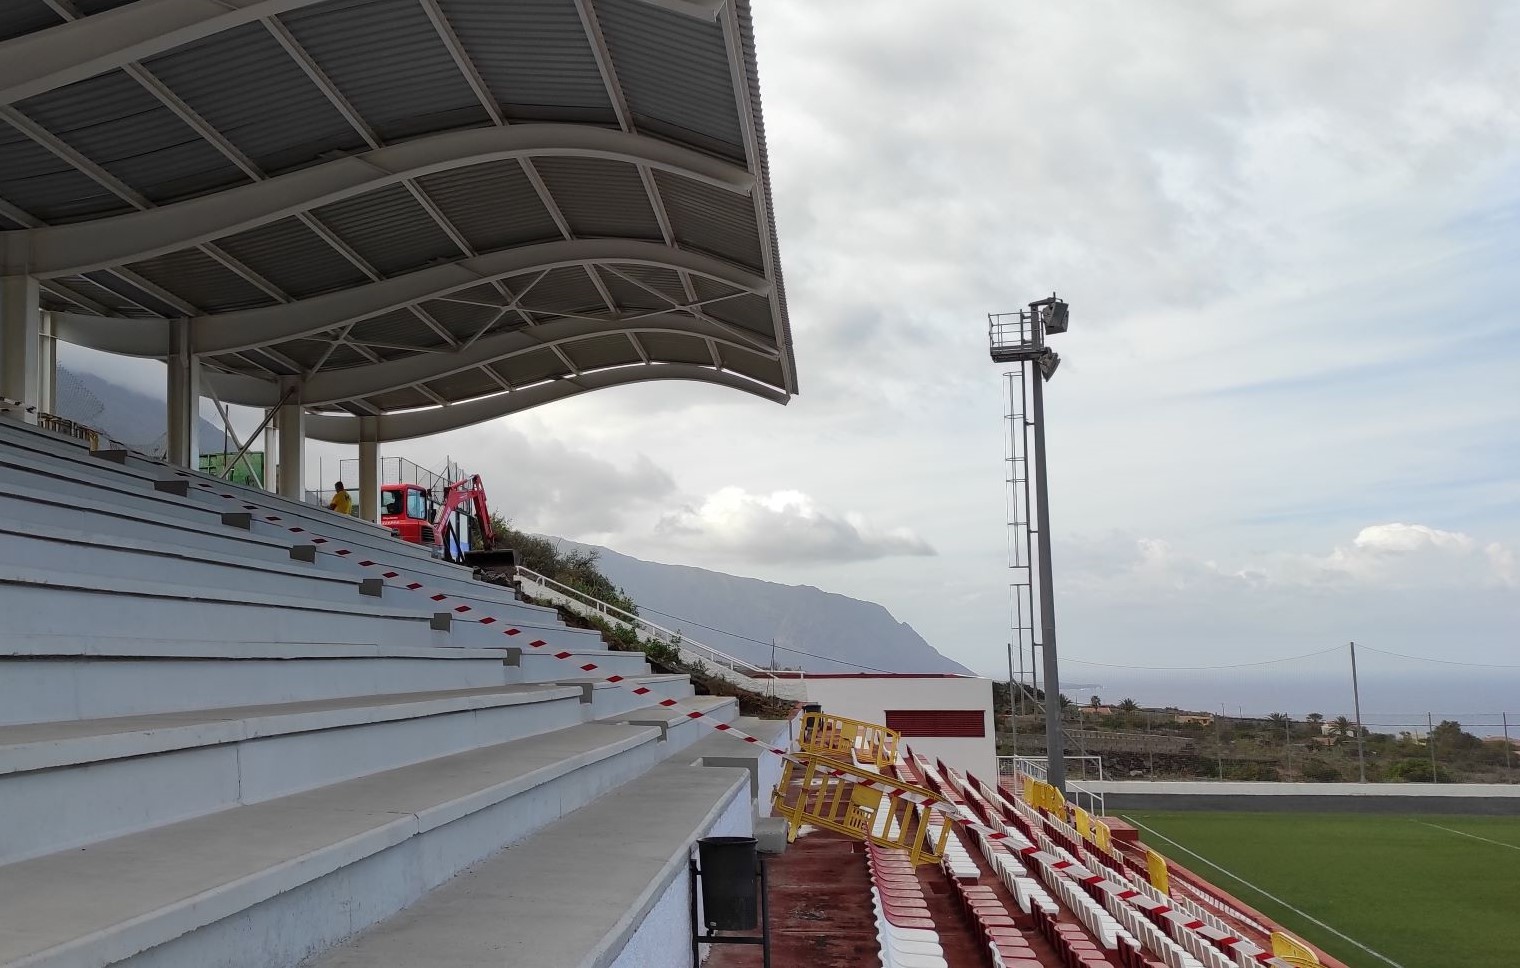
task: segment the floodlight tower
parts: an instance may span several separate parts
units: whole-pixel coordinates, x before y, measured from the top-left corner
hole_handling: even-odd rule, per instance
[[[1050,543],[1048,490],[1047,485],[1043,383],[1052,377],[1060,363],[1059,356],[1046,345],[1047,335],[1063,333],[1068,329],[1068,305],[1054,295],[1028,304],[1028,308],[1014,313],[989,314],[989,348],[992,361],[1001,363],[1018,362],[1027,378],[1022,382],[1030,391],[1030,423],[1034,438],[1033,470],[1035,515],[1033,531],[1037,536],[1038,612],[1043,659],[1047,757],[1047,781],[1065,793],[1064,735],[1061,716]]]

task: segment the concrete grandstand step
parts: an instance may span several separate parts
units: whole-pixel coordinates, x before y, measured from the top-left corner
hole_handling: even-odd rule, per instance
[[[665,764],[608,796],[543,829],[529,840],[478,865],[402,913],[316,961],[310,968],[469,968],[490,964],[539,968],[598,968],[613,964],[642,965],[686,964],[689,933],[686,911],[687,863],[696,839],[750,834],[747,780],[741,771]]]
[[[600,722],[656,726],[660,728],[667,747],[668,756],[707,736],[712,731],[714,722],[729,723],[738,717],[738,701],[735,697],[693,696],[667,706],[650,704],[598,720]]]
[[[566,677],[555,681],[570,685],[578,685],[589,692],[592,711],[588,718],[603,719],[647,706],[652,698],[666,698],[683,699],[695,696],[695,689],[688,676],[656,674],[625,677],[625,685],[601,680],[580,680]],[[629,686],[645,686],[653,690],[654,695],[636,695]]]
[[[0,564],[23,565],[46,570],[65,570],[76,566],[84,556],[91,574],[109,577],[134,578],[152,574],[158,581],[211,588],[238,587],[244,590],[346,602],[361,594],[361,579],[339,574],[297,561],[274,562],[162,543],[150,539],[109,536],[56,526],[39,531],[33,522],[15,521],[0,511]],[[380,598],[384,589],[372,585],[373,597]]]
[[[180,588],[149,580],[133,580],[0,565],[0,611],[8,616],[8,637],[25,643],[30,635],[95,634],[126,627],[143,638],[193,627],[212,642],[221,637],[245,636],[250,628],[271,640],[398,645],[497,645],[503,637],[467,622],[450,622],[448,631],[432,631],[433,615],[423,611],[366,604],[367,598],[344,604],[223,589]]]
[[[30,635],[25,643],[12,636],[0,637],[0,725],[131,716],[209,708],[282,703],[420,691],[483,688],[507,684],[506,650],[351,644],[346,645],[225,641],[209,643],[202,639],[135,639],[107,636]]]
[[[488,689],[454,690],[0,727],[0,847],[0,864],[85,844],[237,805],[252,803],[375,772],[576,725],[583,720],[579,690],[572,687],[500,686]]]
[[[290,547],[296,543],[290,536],[276,537],[252,534],[248,531],[229,527],[219,519],[186,520],[180,516],[134,510],[106,501],[67,498],[49,490],[31,487],[6,479],[0,474],[0,512],[13,519],[27,521],[40,532],[56,527],[88,530],[95,533],[140,540],[152,540],[215,553],[225,550],[227,554],[274,562],[290,561]]]
[[[539,649],[513,647],[508,660],[509,667],[516,667],[511,681],[530,682],[548,682],[579,678],[602,679],[612,675],[633,676],[648,675],[651,669],[642,652],[627,652],[597,648],[587,649],[565,648],[558,646],[549,638],[550,645]],[[581,669],[586,665],[596,665],[594,670]]]
[[[62,852],[0,867],[0,910],[6,911],[6,930],[0,933],[0,966],[96,968],[131,958],[138,968],[174,965],[270,966],[295,964],[407,906],[463,869],[648,771],[660,754],[654,729],[584,724],[536,737],[450,756],[253,805],[242,806],[96,844],[87,850]]]

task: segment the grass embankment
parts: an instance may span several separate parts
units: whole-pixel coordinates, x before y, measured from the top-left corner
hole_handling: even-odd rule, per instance
[[[1520,817],[1434,816],[1381,816],[1330,814],[1171,812],[1125,813],[1139,823],[1145,842],[1356,968],[1512,968],[1520,963]],[[1217,868],[1145,831],[1146,826],[1206,859]]]

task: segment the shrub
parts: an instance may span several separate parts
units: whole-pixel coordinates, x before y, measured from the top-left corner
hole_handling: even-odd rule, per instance
[[[1300,769],[1300,774],[1303,779],[1310,782],[1339,782],[1344,778],[1338,768],[1317,760],[1309,760]]]
[[[1432,772],[1432,765],[1428,759],[1404,759],[1390,765],[1385,772],[1385,778],[1390,781],[1405,782],[1450,782],[1450,775],[1446,770],[1438,766]]]

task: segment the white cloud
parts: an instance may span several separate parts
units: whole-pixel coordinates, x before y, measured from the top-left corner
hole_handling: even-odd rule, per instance
[[[696,554],[726,557],[739,562],[779,563],[796,562],[846,562],[898,556],[928,556],[936,553],[928,543],[906,528],[881,529],[854,512],[837,512],[820,506],[811,496],[796,490],[784,490],[755,495],[732,485],[709,495],[698,504],[685,506],[662,516],[656,526],[656,534]]]

